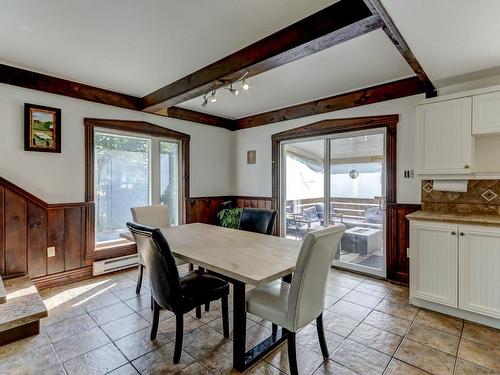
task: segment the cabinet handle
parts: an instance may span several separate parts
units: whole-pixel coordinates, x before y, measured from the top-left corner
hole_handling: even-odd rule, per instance
[[[460,232],[460,236],[465,236],[465,233],[464,232]]]
[[[451,235],[455,236],[457,234],[454,230],[453,232],[452,230]]]
[[[469,165],[465,165],[464,167],[465,169],[469,169],[471,167]]]

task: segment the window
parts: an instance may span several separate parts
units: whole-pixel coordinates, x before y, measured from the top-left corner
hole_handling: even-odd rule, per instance
[[[120,233],[127,231],[125,222],[132,221],[130,208],[152,204],[164,204],[169,206],[172,224],[179,224],[179,180],[178,175],[179,165],[179,143],[174,140],[164,140],[153,137],[141,137],[124,133],[117,133],[104,130],[96,130],[94,135],[95,227],[95,241],[99,243],[120,240]]]

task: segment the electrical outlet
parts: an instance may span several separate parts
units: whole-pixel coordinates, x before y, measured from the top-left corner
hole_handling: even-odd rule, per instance
[[[53,247],[48,247],[47,250],[47,257],[55,257],[55,250],[56,250],[55,246],[51,246]]]

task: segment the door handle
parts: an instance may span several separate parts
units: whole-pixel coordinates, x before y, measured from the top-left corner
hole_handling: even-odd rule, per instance
[[[455,236],[457,234],[454,230],[453,232],[452,230],[451,235]]]

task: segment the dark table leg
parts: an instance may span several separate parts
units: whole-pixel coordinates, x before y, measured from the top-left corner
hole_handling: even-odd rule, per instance
[[[246,311],[245,288],[245,283],[235,281],[233,284],[233,367],[238,371],[242,372],[246,369],[245,362],[246,336]]]

